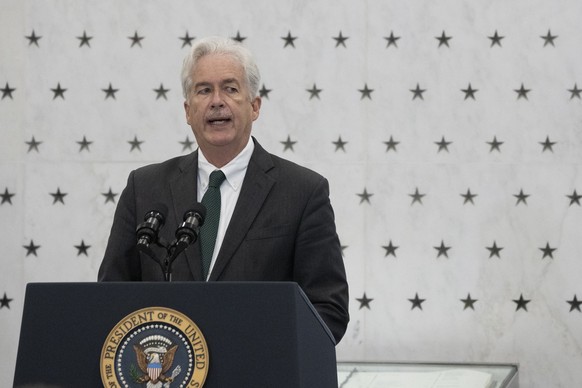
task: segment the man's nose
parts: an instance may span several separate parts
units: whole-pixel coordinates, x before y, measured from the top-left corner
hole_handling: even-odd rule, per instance
[[[211,105],[213,108],[218,107],[222,107],[224,104],[224,102],[222,94],[220,90],[217,90],[213,92],[212,96]]]

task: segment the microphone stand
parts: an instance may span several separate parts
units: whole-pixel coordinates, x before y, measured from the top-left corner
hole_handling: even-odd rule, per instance
[[[159,228],[163,225],[163,217],[159,214],[156,216],[151,216],[152,211],[146,215],[146,221],[141,224],[137,227],[138,238],[137,249],[159,264],[164,276],[164,280],[168,282],[172,282],[172,265],[179,254],[186,250],[187,247],[195,242],[198,236],[199,229],[203,222],[206,211],[202,204],[187,212],[184,217],[184,222],[180,225],[176,231],[176,239],[169,245],[162,237],[158,237]],[[159,259],[150,247],[152,243],[164,249],[166,254],[163,260]]]
[[[182,239],[178,240],[174,240],[170,245],[160,239],[154,243],[166,250],[166,254],[163,260],[160,260],[149,245],[137,243],[137,247],[139,251],[145,254],[159,264],[164,276],[164,280],[168,282],[172,282],[172,265],[175,260],[190,244]]]
[[[170,282],[172,281],[172,265],[177,256],[185,250],[189,245],[181,241],[174,240],[170,246],[166,248],[166,256],[163,263],[162,269],[164,272],[165,281]]]

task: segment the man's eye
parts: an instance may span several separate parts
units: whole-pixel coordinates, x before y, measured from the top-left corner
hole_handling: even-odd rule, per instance
[[[198,94],[202,94],[202,95],[210,93],[210,88],[201,88],[203,89],[199,89],[196,93]]]
[[[239,91],[234,87],[226,87],[226,91],[229,93],[235,93]]]

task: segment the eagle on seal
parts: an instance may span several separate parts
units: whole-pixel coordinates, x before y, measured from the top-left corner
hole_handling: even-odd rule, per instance
[[[138,378],[136,382],[141,383],[150,383],[153,385],[157,384],[158,382],[169,383],[173,381],[173,377],[167,377],[166,374],[172,366],[178,346],[176,344],[170,348],[163,354],[152,352],[147,355],[143,348],[137,345],[133,345],[134,349],[136,353],[138,366],[143,373],[143,375]]]

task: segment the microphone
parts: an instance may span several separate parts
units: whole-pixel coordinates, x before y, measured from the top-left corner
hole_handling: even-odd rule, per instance
[[[159,230],[163,227],[165,220],[165,214],[167,214],[168,210],[167,206],[162,203],[156,203],[153,207],[154,209],[147,212],[144,218],[144,222],[138,225],[136,231],[138,243],[136,244],[141,248],[149,248],[149,245],[157,242]]]
[[[185,212],[182,224],[177,229],[175,234],[177,241],[177,245],[184,249],[188,246],[196,241],[199,233],[199,228],[203,225],[206,214],[206,207],[200,203],[196,203],[193,208]]]

